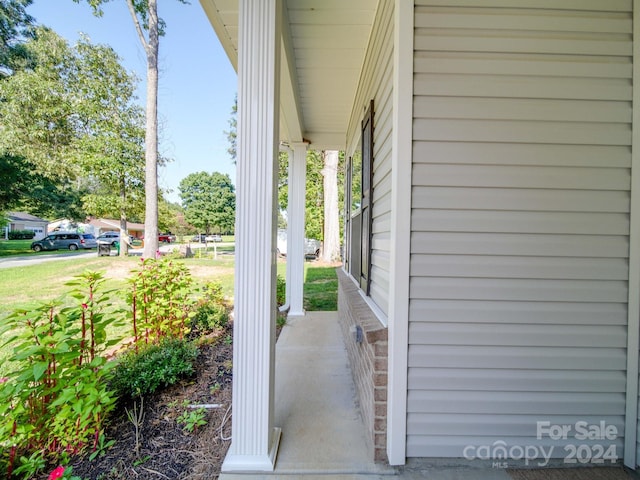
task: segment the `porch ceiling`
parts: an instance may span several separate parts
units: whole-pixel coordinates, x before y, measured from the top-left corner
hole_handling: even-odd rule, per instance
[[[281,83],[281,107],[280,136],[282,141],[295,142],[309,140],[313,149],[344,149],[349,120],[378,0],[284,0]],[[238,51],[238,0],[199,0],[233,66],[237,71]]]

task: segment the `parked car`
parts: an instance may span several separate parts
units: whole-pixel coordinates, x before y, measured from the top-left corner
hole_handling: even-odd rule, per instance
[[[210,234],[208,235],[204,233],[200,233],[193,236],[192,239],[193,242],[198,242],[202,243],[209,242],[222,242],[222,236],[217,234]]]
[[[44,250],[57,250],[62,249],[77,250],[81,248],[87,249],[97,248],[97,241],[93,234],[69,232],[55,232],[40,240],[31,243],[31,249],[36,252]]]
[[[115,231],[109,231],[105,232],[96,238],[98,243],[110,243],[113,247],[115,244],[120,242],[120,233]],[[134,237],[129,234],[129,243],[132,244]]]
[[[172,234],[170,232],[168,233],[163,233],[158,235],[158,240],[159,242],[170,243],[174,243],[176,240],[176,236]]]
[[[304,252],[305,258],[309,257],[313,257],[318,258],[320,253],[321,243],[319,240],[305,238]],[[287,256],[287,234],[286,230],[278,230],[277,235],[277,253],[282,256]]]

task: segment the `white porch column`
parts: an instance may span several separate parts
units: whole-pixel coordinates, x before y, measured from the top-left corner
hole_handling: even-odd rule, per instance
[[[277,176],[279,109],[279,83],[281,39],[281,0],[239,0],[238,110],[237,214],[236,225],[236,240],[233,402],[232,443],[221,469],[226,472],[251,471],[273,471],[281,431],[273,426],[275,319],[276,234]]]
[[[290,306],[288,316],[304,316],[303,302],[304,268],[305,197],[306,193],[306,161],[307,143],[292,143],[293,154],[289,160],[288,169],[289,181],[288,204],[287,210],[288,214],[287,251],[287,295]]]

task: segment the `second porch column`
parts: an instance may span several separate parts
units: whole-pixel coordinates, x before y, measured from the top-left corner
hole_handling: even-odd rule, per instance
[[[281,36],[280,32],[281,0],[239,0],[238,109],[237,216],[236,225],[235,312],[234,324],[232,444],[222,466],[223,472],[273,471],[281,431],[273,426],[275,321],[275,290],[276,256],[275,252],[277,175],[279,108],[279,84]]]
[[[306,176],[306,161],[307,143],[292,143],[293,154],[289,162],[288,224],[287,255],[287,288],[290,292],[288,296],[290,304],[288,316],[303,316],[305,312],[303,306],[304,268],[305,255],[304,251]]]

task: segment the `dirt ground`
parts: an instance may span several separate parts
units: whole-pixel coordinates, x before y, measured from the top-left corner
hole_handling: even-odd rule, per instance
[[[115,440],[114,446],[92,461],[86,456],[73,462],[73,474],[87,480],[155,480],[160,479],[183,480],[206,480],[218,478],[221,464],[230,443],[231,429],[231,398],[232,362],[231,327],[220,334],[213,344],[203,346],[197,361],[197,370],[195,376],[145,400],[143,408],[144,416],[139,423],[139,433],[136,441],[136,422],[127,418],[125,407],[132,413],[133,405],[124,405],[115,413],[107,431],[107,440]],[[188,433],[177,420],[178,416],[187,409],[183,404],[216,406],[205,409],[207,424]]]

